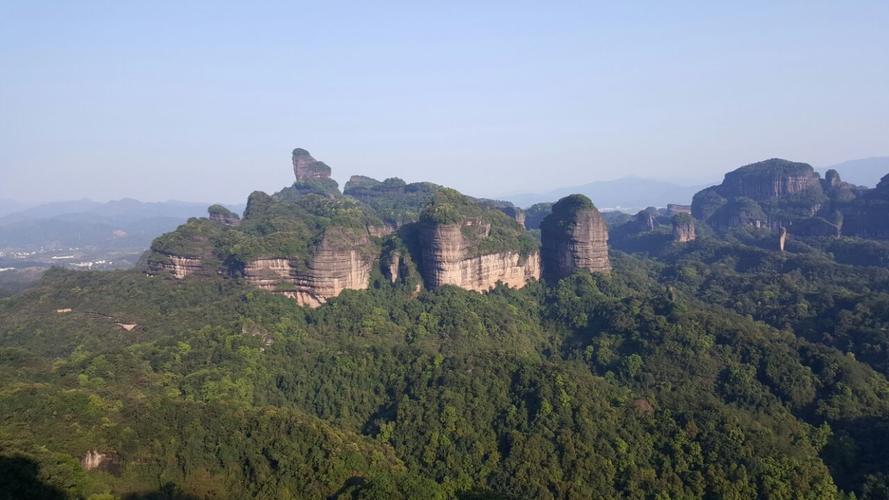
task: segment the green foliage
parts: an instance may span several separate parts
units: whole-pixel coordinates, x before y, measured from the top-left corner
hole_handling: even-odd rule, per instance
[[[814,241],[801,253],[765,251],[765,240],[739,241],[704,239],[679,246],[667,245],[645,256],[612,251],[613,274],[601,275],[580,272],[547,286],[534,281],[521,290],[499,287],[484,295],[451,287],[417,292],[414,282],[374,278],[368,291],[346,291],[314,311],[221,277],[178,281],[132,271],[103,273],[50,270],[36,289],[0,302],[0,457],[0,481],[13,477],[16,488],[69,496],[339,498],[836,498],[852,492],[859,498],[880,498],[887,489],[886,437],[889,433],[889,270],[839,264]],[[241,235],[268,235],[259,223],[292,224],[289,214],[348,227],[355,202],[309,194],[292,203],[254,194]],[[441,201],[463,217],[483,217],[509,230],[511,221],[445,192]],[[118,466],[86,472],[79,462],[89,449],[119,457]],[[402,238],[387,239],[383,254],[410,256]],[[229,230],[217,224],[214,237],[227,242]],[[139,324],[131,333],[116,327],[117,322]]]

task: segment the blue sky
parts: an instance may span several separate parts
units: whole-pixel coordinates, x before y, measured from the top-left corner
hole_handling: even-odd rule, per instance
[[[41,200],[89,197],[101,200],[129,196],[147,200],[175,199],[240,202],[254,189],[273,191],[292,182],[288,152],[299,145],[330,165],[341,184],[352,174],[435,181],[479,196],[534,191],[631,175],[695,182],[713,180],[736,166],[775,156],[822,165],[889,153],[889,2],[551,2],[444,2],[434,6],[416,2],[51,2],[0,0],[0,198]]]

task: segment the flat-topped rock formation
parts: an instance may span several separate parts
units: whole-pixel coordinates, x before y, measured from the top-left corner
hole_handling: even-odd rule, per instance
[[[473,240],[464,236],[464,231],[480,231],[482,239],[488,237],[491,227],[479,221],[470,221],[451,224],[425,224],[421,230],[422,268],[427,287],[434,289],[446,285],[452,285],[471,290],[484,291],[491,289],[499,282],[515,288],[523,287],[529,279],[540,279],[540,262],[539,253],[535,251],[523,256],[519,251],[507,250],[481,254],[473,250]]]
[[[355,233],[334,227],[325,231],[321,241],[308,260],[287,258],[259,258],[248,261],[244,267],[243,274],[247,282],[255,287],[295,299],[298,304],[312,307],[316,307],[347,289],[359,290],[368,288],[374,255],[366,251],[370,243],[368,234]]]
[[[608,273],[611,269],[608,253],[608,230],[605,222],[591,201],[585,196],[577,194],[563,198],[553,205],[551,214],[546,217],[541,224],[542,240],[541,258],[543,266],[543,276],[547,279],[559,279],[568,275],[579,269],[586,269],[592,272]]]
[[[821,192],[820,178],[811,165],[805,163],[793,162],[781,159],[771,159],[741,167],[726,174],[719,190],[720,194],[725,197],[741,196],[760,201],[810,191]]]
[[[539,253],[533,240],[516,221],[498,209],[479,203],[450,189],[443,189],[437,193],[434,201],[423,211],[419,225],[419,248],[421,270],[427,287],[432,289],[445,285],[452,285],[471,290],[484,291],[494,287],[499,282],[514,287],[522,287],[530,279],[538,279],[540,275]]]

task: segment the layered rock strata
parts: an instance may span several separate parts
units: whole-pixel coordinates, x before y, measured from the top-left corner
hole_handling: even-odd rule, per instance
[[[246,281],[252,286],[295,299],[298,304],[313,307],[317,307],[347,289],[359,290],[368,288],[373,258],[365,251],[369,241],[366,236],[344,245],[340,238],[334,238],[326,234],[308,262],[297,259],[281,258],[263,258],[252,260],[245,265],[243,272]]]
[[[148,269],[150,274],[169,274],[178,279],[183,279],[190,275],[203,271],[203,263],[201,259],[197,258],[157,253],[148,260]]]
[[[583,195],[572,195],[558,201],[553,207],[552,213],[545,218],[541,225],[542,237],[542,248],[541,255],[544,277],[548,279],[559,279],[568,275],[579,269],[586,269],[592,272],[608,273],[611,269],[608,253],[608,232],[606,223],[591,201]]]
[[[492,288],[499,282],[512,287],[523,287],[529,279],[540,279],[540,258],[537,252],[524,256],[514,251],[509,251],[473,256],[470,243],[464,234],[464,225],[475,226],[473,230],[480,231],[485,237],[490,228],[475,221],[467,221],[462,224],[426,224],[421,230],[422,271],[427,287],[435,288],[446,285],[452,285],[475,291],[486,291]]]

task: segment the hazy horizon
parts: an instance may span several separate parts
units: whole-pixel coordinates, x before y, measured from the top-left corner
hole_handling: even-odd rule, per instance
[[[266,4],[262,6],[207,3],[137,5],[106,2],[43,5],[16,0],[0,5],[0,64],[6,70],[0,85],[0,174],[0,197],[28,202],[87,198],[101,201],[122,198],[242,203],[252,190],[275,191],[291,183],[290,149],[301,146],[330,165],[340,186],[353,174],[436,182],[479,196],[506,196],[632,176],[684,182],[717,180],[726,170],[775,156],[819,166],[889,154],[889,58],[884,57],[889,41],[889,4],[881,2],[714,5],[576,5],[544,10],[525,4],[419,6],[407,3],[376,6]]]

